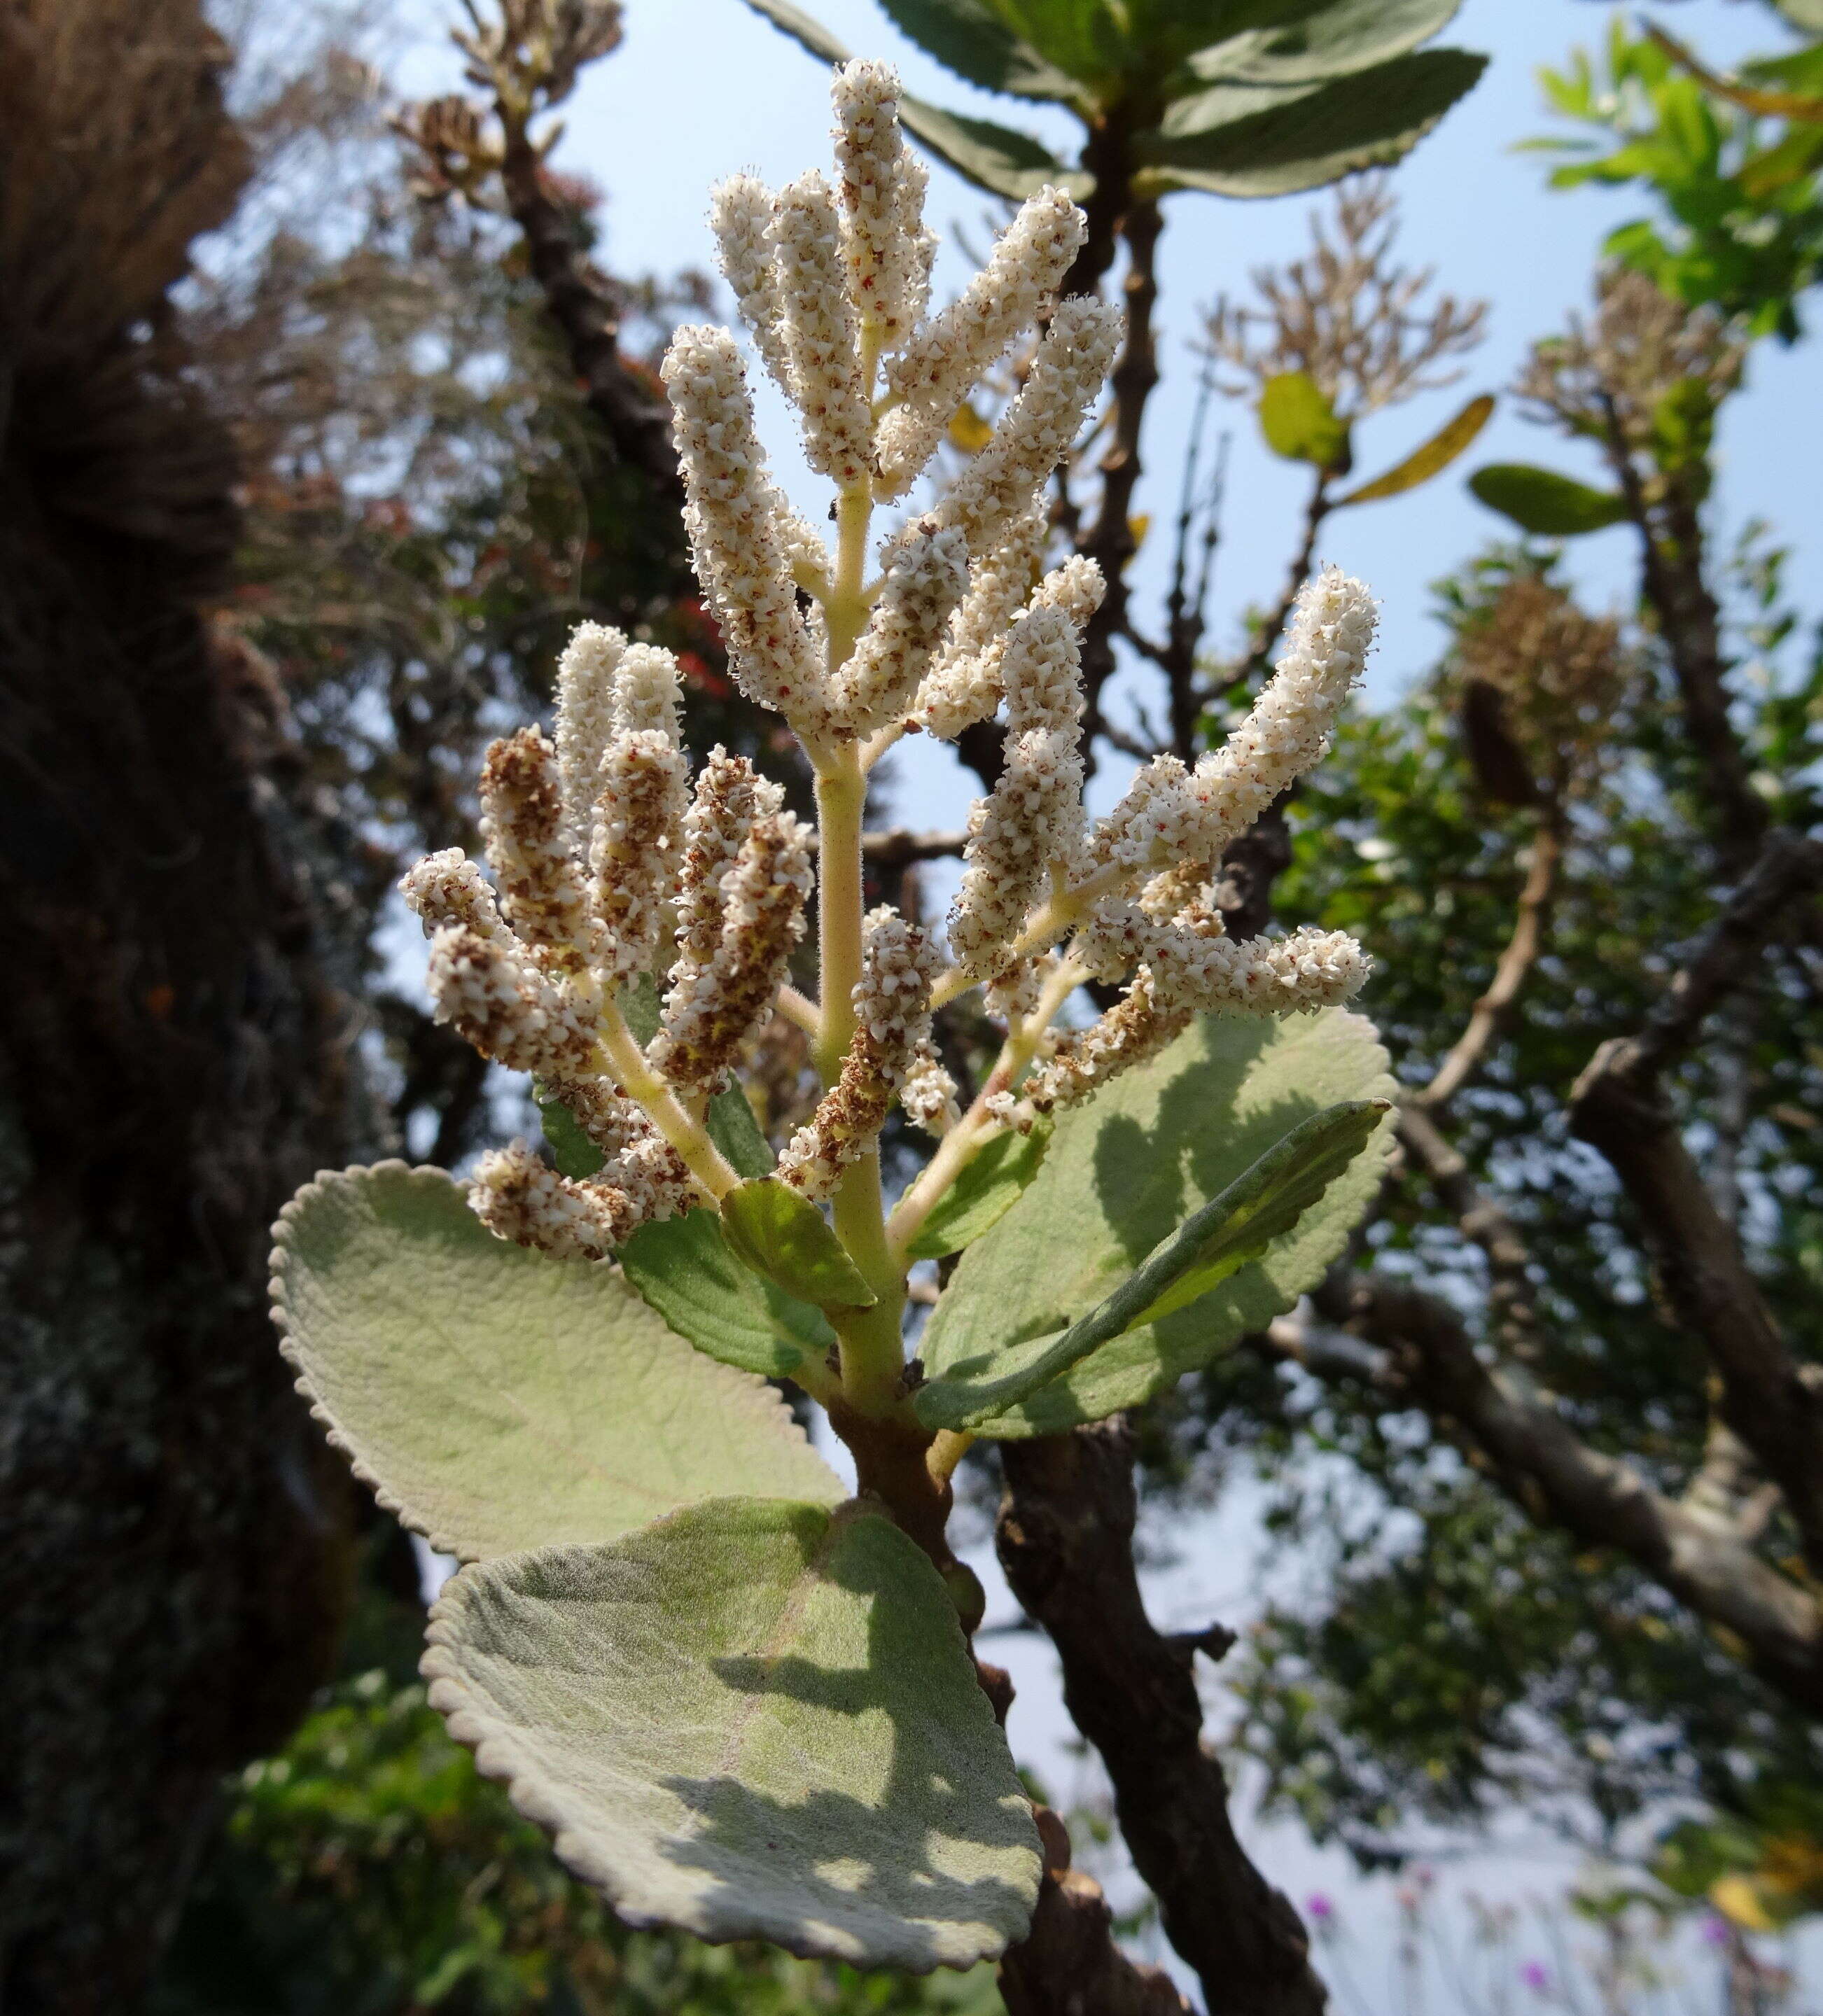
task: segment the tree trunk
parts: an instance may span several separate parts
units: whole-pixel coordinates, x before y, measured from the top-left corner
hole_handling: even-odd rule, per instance
[[[222,52],[190,0],[32,0],[0,23],[5,90],[0,326],[0,903],[7,950],[0,992],[0,1495],[7,1523],[0,1598],[8,1638],[0,1693],[0,2006],[11,2016],[132,2010],[180,1899],[224,1772],[279,1742],[328,1666],[348,1578],[349,1496],[341,1472],[291,1389],[265,1312],[267,1226],[287,1193],[319,1165],[344,1159],[353,1061],[346,1008],[323,979],[308,888],[284,858],[276,789],[245,665],[214,645],[198,604],[232,551],[233,459],[225,434],[186,388],[162,307],[191,236],[226,214],[243,169],[214,81]]]

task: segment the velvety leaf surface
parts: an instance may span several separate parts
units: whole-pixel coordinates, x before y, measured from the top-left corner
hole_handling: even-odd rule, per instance
[[[953,1363],[919,1391],[915,1406],[921,1419],[931,1428],[971,1428],[1037,1395],[1043,1387],[1096,1350],[1143,1325],[1155,1324],[1198,1300],[1244,1266],[1262,1258],[1274,1240],[1290,1233],[1364,1147],[1389,1107],[1386,1100],[1343,1102],[1299,1124],[1230,1185],[1186,1219],[1102,1302],[1068,1330]]]
[[[643,1225],[620,1251],[625,1276],[674,1331],[708,1355],[748,1371],[769,1376],[789,1376],[798,1370],[807,1350],[820,1359],[836,1343],[835,1334],[818,1309],[792,1298],[747,1266],[728,1246],[715,1212],[699,1208],[681,1217]]]
[[[506,1780],[518,1808],[553,1833],[559,1856],[634,1923],[665,1921],[712,1940],[762,1938],[801,1953],[921,1971],[996,1954],[1025,1929],[1039,1883],[1038,1838],[1007,1748],[978,1683],[949,1598],[926,1557],[895,1526],[856,1504],[838,1510],[733,1497],[695,1507],[607,1546],[560,1547],[463,1569],[434,1607],[423,1667],[433,1701],[488,1775]]]
[[[1158,1058],[1118,1078],[1083,1106],[1065,1111],[1039,1176],[1003,1220],[964,1255],[924,1335],[920,1353],[931,1381],[986,1352],[1065,1330],[1101,1303],[1176,1227],[1234,1183],[1299,1123],[1341,1101],[1393,1096],[1385,1053],[1366,1019],[1342,1010],[1279,1022],[1204,1017]],[[1022,1404],[985,1424],[978,1431],[1002,1437],[1052,1432],[1138,1403],[1285,1309],[1322,1275],[1377,1187],[1391,1132],[1385,1124],[1289,1234],[1194,1303],[1104,1345]]]
[[[1009,1210],[1038,1173],[1054,1129],[1047,1118],[1038,1121],[1026,1136],[1009,1132],[998,1136],[978,1153],[929,1214],[907,1250],[913,1258],[938,1258],[963,1250],[990,1229]]]
[[[394,1162],[318,1177],[286,1207],[276,1229],[272,1289],[283,1347],[316,1413],[384,1503],[438,1548],[472,1561],[564,1541],[608,1539],[680,1507],[735,1488],[755,1496],[834,1502],[841,1487],[764,1382],[710,1361],[674,1334],[611,1266],[558,1262],[494,1238],[445,1173]]]

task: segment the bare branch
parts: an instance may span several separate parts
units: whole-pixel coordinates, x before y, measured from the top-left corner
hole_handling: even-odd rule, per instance
[[[1016,1597],[1052,1636],[1063,1666],[1065,1705],[1077,1726],[1097,1749],[1113,1784],[1119,1821],[1137,1870],[1158,1898],[1166,1936],[1198,1973],[1212,2016],[1317,2016],[1328,1998],[1309,1961],[1308,1940],[1292,1903],[1255,1868],[1233,1833],[1222,1766],[1201,1739],[1202,1716],[1190,1647],[1158,1634],[1146,1615],[1131,1553],[1137,1510],[1131,1431],[1119,1420],[1063,1435],[1000,1445],[1006,1488],[996,1532],[999,1555]]]
[[[1823,1572],[1823,1384],[1790,1355],[1747,1263],[1735,1231],[1719,1211],[1660,1085],[1662,1075],[1694,1042],[1705,1017],[1724,996],[1759,972],[1759,954],[1782,925],[1785,911],[1823,885],[1823,843],[1775,829],[1757,862],[1637,1035],[1605,1042],[1573,1089],[1569,1108],[1572,1131],[1605,1155],[1634,1205],[1671,1314],[1702,1338],[1723,1385],[1720,1414],[1783,1492],[1812,1567]]]
[[[1738,1636],[1760,1676],[1807,1713],[1823,1712],[1823,1607],[1799,1584],[1780,1575],[1752,1550],[1752,1532],[1656,1491],[1626,1463],[1587,1445],[1544,1394],[1528,1391],[1517,1376],[1483,1364],[1458,1313],[1440,1298],[1380,1274],[1367,1274],[1318,1295],[1317,1304],[1384,1355],[1360,1370],[1335,1351],[1305,1347],[1297,1360],[1325,1381],[1368,1379],[1367,1390],[1385,1410],[1418,1406],[1535,1521],[1559,1526],[1584,1544],[1616,1549],[1691,1611]],[[1285,1352],[1284,1327],[1275,1325],[1265,1340],[1269,1349]]]
[[[1428,1085],[1415,1096],[1416,1103],[1433,1113],[1441,1113],[1475,1070],[1510,1016],[1543,946],[1547,913],[1563,851],[1563,833],[1558,820],[1551,816],[1541,822],[1534,837],[1528,877],[1519,898],[1513,931],[1500,957],[1490,988],[1475,1003],[1468,1022]]]

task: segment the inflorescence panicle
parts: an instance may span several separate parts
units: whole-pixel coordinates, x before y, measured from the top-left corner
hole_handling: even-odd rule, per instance
[[[794,729],[816,774],[824,830],[812,834],[748,758],[716,747],[694,774],[679,740],[679,672],[669,653],[596,623],[580,625],[560,659],[553,735],[528,727],[490,747],[481,775],[482,835],[492,880],[455,849],[420,862],[401,886],[429,937],[435,1012],[494,1061],[536,1075],[603,1158],[593,1176],[567,1179],[521,1142],[482,1158],[471,1186],[474,1208],[499,1235],[567,1258],[607,1260],[642,1223],[719,1201],[737,1179],[706,1132],[705,1102],[726,1086],[748,1042],[774,1013],[805,933],[820,847],[823,1002],[787,994],[794,1018],[824,1033],[823,1097],[780,1154],[777,1178],[812,1201],[834,1200],[838,1233],[878,1208],[877,1173],[859,1179],[895,1102],[957,1169],[993,1134],[1080,1100],[1172,1041],[1199,1011],[1277,1016],[1342,1002],[1363,984],[1367,963],[1346,934],[1309,931],[1241,942],[1226,934],[1216,895],[1223,851],[1324,752],[1373,638],[1374,607],[1362,585],[1328,569],[1299,596],[1283,657],[1245,721],[1194,767],[1165,755],[1142,767],[1111,813],[1093,823],[1083,807],[1082,639],[1106,586],[1093,562],[1076,557],[1045,572],[1049,487],[1093,412],[1122,333],[1119,312],[1092,297],[1059,298],[1086,230],[1082,212],[1051,188],[1028,201],[957,301],[931,316],[924,170],[904,146],[892,70],[858,61],[836,74],[834,177],[806,174],[777,193],[744,174],[716,189],[711,215],[722,267],[762,364],[796,408],[809,462],[834,488],[835,550],[786,501],[769,470],[736,338],[709,326],[679,329],[664,361],[696,568],[741,692]],[[946,939],[886,906],[861,914],[860,832],[867,768],[909,729],[949,739],[998,714],[1006,729],[1004,772],[974,809]],[[1036,337],[1022,382],[984,446],[869,555],[870,515],[924,477],[955,414],[1015,343]],[[966,1116],[932,1039],[932,1009],[978,984],[1009,1031],[1002,1062]],[[1098,1020],[1064,1033],[1049,1025],[1090,977],[1122,990]],[[658,992],[657,1032],[641,1044],[626,1009],[648,987]]]

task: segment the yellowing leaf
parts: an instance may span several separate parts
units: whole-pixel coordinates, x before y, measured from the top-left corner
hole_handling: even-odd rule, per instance
[[[1494,411],[1496,401],[1493,395],[1483,394],[1469,401],[1459,413],[1412,454],[1379,477],[1356,488],[1338,500],[1336,508],[1385,499],[1412,489],[1441,472],[1474,441]]]
[[[1129,527],[1136,553],[1143,545],[1149,531],[1151,522],[1151,514],[1139,514],[1129,518]]]

